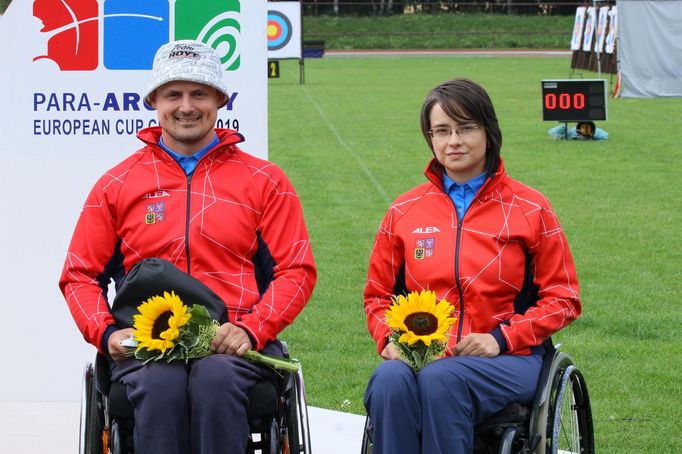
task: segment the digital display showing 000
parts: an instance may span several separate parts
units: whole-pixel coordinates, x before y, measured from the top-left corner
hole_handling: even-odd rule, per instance
[[[605,121],[607,117],[606,86],[606,80],[602,79],[594,80],[585,79],[581,80],[542,80],[543,121],[558,121],[562,122],[577,121]]]

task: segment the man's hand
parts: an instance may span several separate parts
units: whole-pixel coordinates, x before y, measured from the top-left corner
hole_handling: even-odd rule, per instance
[[[246,331],[239,327],[228,322],[220,326],[217,333],[213,339],[210,348],[216,353],[221,353],[233,355],[242,356],[252,347],[250,339]]]
[[[388,342],[386,346],[382,351],[380,356],[384,359],[387,360],[395,360],[400,359],[400,355],[397,348],[393,342]]]
[[[121,363],[129,357],[127,354],[133,350],[129,347],[121,346],[122,341],[133,336],[134,328],[126,328],[120,330],[114,331],[110,336],[108,340],[108,346],[109,354],[116,363]]]
[[[495,357],[499,355],[500,349],[496,339],[491,334],[483,333],[471,333],[463,338],[456,346],[454,350],[455,355],[467,356],[490,357]]]

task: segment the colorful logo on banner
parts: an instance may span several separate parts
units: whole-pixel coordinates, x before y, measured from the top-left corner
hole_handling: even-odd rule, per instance
[[[197,39],[210,45],[218,51],[225,71],[237,70],[240,66],[239,37],[241,28],[239,20],[240,0],[174,0],[174,24],[171,20],[169,0],[103,0],[103,15],[99,14],[99,2],[95,0],[33,0],[33,15],[42,21],[43,27],[40,31],[46,38],[48,53],[34,57],[34,61],[45,59],[53,60],[62,71],[90,71],[98,68],[100,53],[105,68],[113,70],[140,70],[151,69],[156,50],[170,39],[170,31],[173,30],[175,39]],[[99,43],[100,29],[103,43]]]
[[[268,50],[273,51],[281,49],[287,45],[291,39],[292,35],[292,24],[288,17],[283,12],[270,10],[268,11],[267,26]]]

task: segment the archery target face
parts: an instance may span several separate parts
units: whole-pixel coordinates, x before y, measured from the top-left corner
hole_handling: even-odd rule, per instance
[[[286,15],[279,11],[271,11],[268,12],[267,30],[268,46],[268,50],[273,51],[281,49],[287,45],[291,39],[292,35],[292,26],[290,21]]]
[[[301,14],[301,3],[297,1],[293,2],[281,1],[283,2],[268,2],[267,27],[268,59],[285,59],[302,58],[302,37]]]

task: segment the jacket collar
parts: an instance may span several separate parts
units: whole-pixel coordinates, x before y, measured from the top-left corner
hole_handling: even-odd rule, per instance
[[[495,173],[484,184],[479,193],[478,199],[484,199],[488,197],[492,191],[506,175],[503,159],[500,157],[500,163]],[[429,181],[444,192],[444,188],[442,178],[443,166],[439,163],[435,157],[428,163],[424,171],[424,174]]]
[[[216,128],[215,130],[219,140],[219,143],[211,153],[212,153],[219,149],[230,153],[232,146],[244,141],[244,138],[241,134],[234,130],[228,129],[222,129]],[[155,126],[151,127],[145,128],[138,132],[137,137],[148,146],[154,150],[162,150],[158,144],[162,131],[161,126]],[[162,155],[172,159],[164,150]]]

